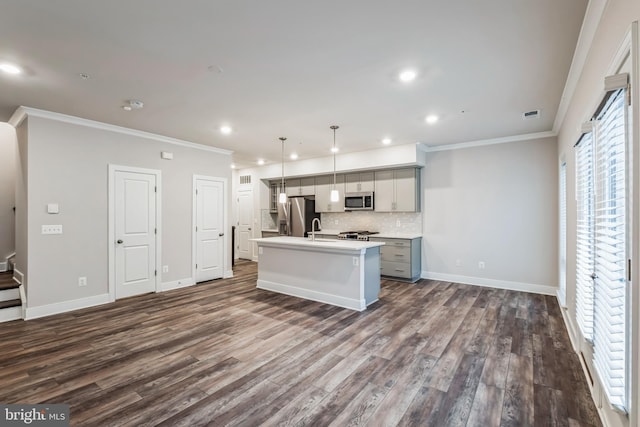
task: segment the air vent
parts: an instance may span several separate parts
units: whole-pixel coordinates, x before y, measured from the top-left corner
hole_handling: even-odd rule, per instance
[[[239,177],[240,179],[240,183],[241,185],[246,184],[251,184],[251,175],[243,175]]]
[[[532,119],[539,118],[540,112],[540,110],[533,110],[531,111],[525,112],[522,114],[522,118],[525,119]]]

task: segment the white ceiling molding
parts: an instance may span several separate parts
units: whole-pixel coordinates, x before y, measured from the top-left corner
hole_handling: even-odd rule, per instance
[[[190,142],[178,139],[138,130],[123,127],[86,119],[49,111],[20,106],[9,119],[8,123],[14,127],[18,127],[27,116],[43,118],[76,125],[88,127],[101,130],[110,131],[123,134],[157,141],[199,150],[211,152],[226,155],[231,155],[233,151],[223,149]]]
[[[607,4],[609,0],[590,0],[588,4],[587,8],[570,68],[567,79],[553,125],[553,132],[557,134],[564,121],[570,102],[572,99],[587,58],[589,51],[599,24]]]
[[[431,146],[421,143],[419,145],[422,150],[428,152],[446,151],[451,150],[478,147],[505,143],[518,142],[552,137],[556,137],[557,133],[550,131],[544,131],[546,132],[541,132],[497,138],[465,142],[461,143],[440,145]]]

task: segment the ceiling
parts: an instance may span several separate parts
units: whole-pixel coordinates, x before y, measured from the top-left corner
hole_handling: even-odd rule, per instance
[[[420,143],[438,145],[506,137],[552,130],[588,0],[483,1],[471,0],[351,0],[347,1],[255,0],[135,0],[88,1],[84,0],[3,0],[0,18],[0,62],[11,61],[24,69],[24,74],[13,76],[0,73],[0,120],[7,120],[19,105],[62,113],[230,150],[238,167],[253,166],[258,158],[280,163],[280,136],[287,137],[286,152],[296,151],[302,159],[329,155],[333,139],[329,125],[339,125],[336,142],[342,153],[379,148],[384,137],[392,138],[392,144]],[[405,67],[418,71],[416,80],[403,84],[397,76]],[[125,111],[122,107],[131,99],[144,101],[144,109]],[[540,109],[540,118],[522,120],[522,112]],[[437,114],[441,119],[431,126],[424,121],[428,114]],[[222,135],[218,129],[225,124],[232,126],[232,134]]]

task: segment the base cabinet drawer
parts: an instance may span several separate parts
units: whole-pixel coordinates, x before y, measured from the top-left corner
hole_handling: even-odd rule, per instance
[[[386,244],[380,248],[381,258],[381,275],[402,279],[406,279],[413,282],[420,278],[421,268],[421,237],[411,239],[395,238],[374,237],[369,240],[383,242]]]
[[[411,251],[410,247],[395,247],[384,245],[381,251],[382,261],[397,262],[402,262],[411,263]]]
[[[393,262],[385,261],[381,261],[381,275],[396,277],[405,278],[411,278],[411,265],[408,263]]]

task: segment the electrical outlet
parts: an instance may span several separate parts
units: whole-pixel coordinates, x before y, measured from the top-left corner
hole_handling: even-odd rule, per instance
[[[87,286],[87,277],[79,277],[78,280],[78,285],[79,287],[83,287]]]
[[[462,266],[462,261],[459,259],[457,259],[455,263],[456,266],[458,267]]]
[[[482,270],[485,269],[485,263],[484,261],[480,261],[478,264],[478,268]]]
[[[162,268],[162,272],[164,273],[168,273],[169,271],[169,267],[168,265],[164,265]]]
[[[359,258],[357,257],[352,257],[353,266],[358,266],[359,264]]]
[[[338,225],[339,223],[339,222],[336,218],[334,221],[334,225]]]
[[[62,225],[42,225],[42,234],[62,234]]]
[[[396,227],[401,227],[401,221],[398,219],[396,222]]]
[[[258,250],[259,255],[262,255],[263,253],[263,247],[259,247]]]

